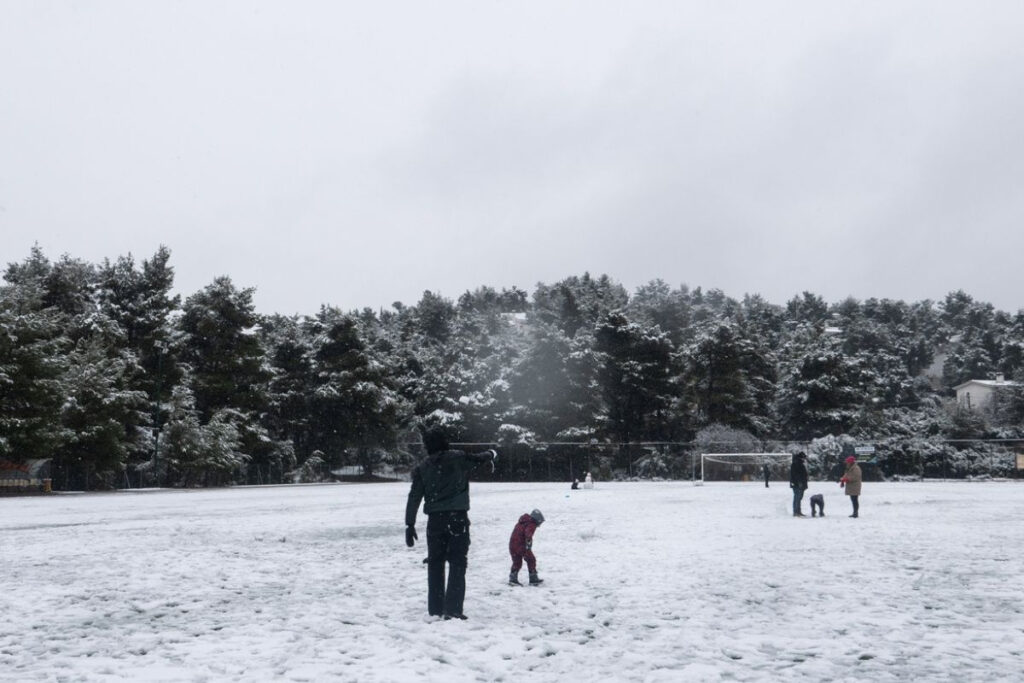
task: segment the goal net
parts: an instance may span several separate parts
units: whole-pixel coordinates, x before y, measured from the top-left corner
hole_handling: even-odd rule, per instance
[[[788,481],[792,454],[788,453],[701,453],[700,483],[707,481],[765,481],[765,466],[767,466],[769,479],[773,481],[780,480]]]

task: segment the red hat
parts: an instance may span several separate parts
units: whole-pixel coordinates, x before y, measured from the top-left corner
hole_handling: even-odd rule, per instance
[[[856,462],[856,458],[853,456],[848,456],[845,460],[846,463],[851,463]]]

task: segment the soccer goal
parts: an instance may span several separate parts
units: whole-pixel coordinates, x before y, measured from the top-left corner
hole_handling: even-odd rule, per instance
[[[706,481],[764,481],[764,466],[768,466],[770,480],[788,479],[788,466],[792,459],[792,454],[788,453],[701,453],[700,479],[694,483],[701,485]]]

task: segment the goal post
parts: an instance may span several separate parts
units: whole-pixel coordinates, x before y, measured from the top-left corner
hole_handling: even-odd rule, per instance
[[[768,465],[771,478],[776,478],[783,473],[783,468],[792,460],[792,453],[777,453],[701,453],[700,459],[701,463],[699,485],[703,485],[704,481],[762,481],[764,476],[764,466]]]

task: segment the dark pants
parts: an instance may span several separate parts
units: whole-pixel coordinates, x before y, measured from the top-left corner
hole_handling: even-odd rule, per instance
[[[793,485],[793,515],[801,514],[801,504],[805,489],[805,488],[798,485]]]
[[[848,497],[850,497],[853,509],[853,517],[859,517],[859,496],[852,495]]]
[[[810,501],[812,517],[820,513],[820,516],[824,517],[824,499],[822,494],[815,494],[810,497]]]
[[[467,511],[444,511],[430,514],[427,524],[428,568],[428,610],[430,615],[462,615],[465,592],[465,575],[467,564],[467,556],[470,543],[470,524]],[[445,568],[447,562],[449,569],[447,587],[445,587]]]

